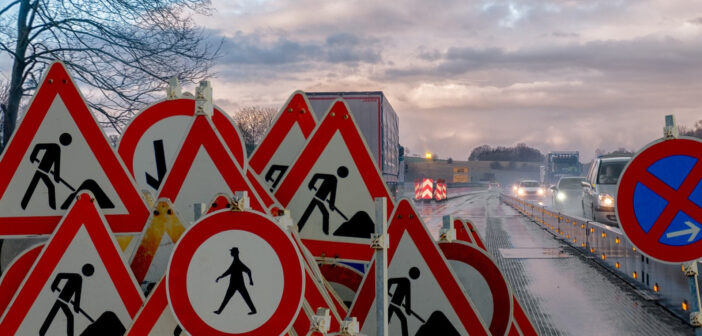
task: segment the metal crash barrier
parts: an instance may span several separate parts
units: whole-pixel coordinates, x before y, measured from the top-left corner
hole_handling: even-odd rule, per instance
[[[500,194],[501,200],[532,220],[559,238],[607,268],[619,277],[638,288],[637,292],[646,300],[657,300],[659,304],[687,321],[690,316],[692,299],[690,293],[688,279],[683,271],[683,265],[662,263],[647,257],[639,252],[629,241],[623,233],[621,229],[585,219],[564,214],[529,201],[520,199],[509,195]]]

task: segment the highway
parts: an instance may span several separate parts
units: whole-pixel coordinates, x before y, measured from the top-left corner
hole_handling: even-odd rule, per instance
[[[646,295],[637,294],[637,289],[616,276],[611,272],[553,236],[499,200],[497,192],[482,192],[439,203],[415,203],[433,237],[438,237],[443,215],[447,214],[469,220],[474,224],[485,242],[488,249],[511,284],[514,292],[532,321],[540,335],[694,335],[693,329],[686,323],[653,301],[646,300]]]

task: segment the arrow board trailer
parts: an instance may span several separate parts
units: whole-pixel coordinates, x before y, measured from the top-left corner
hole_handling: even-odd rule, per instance
[[[46,244],[0,322],[0,329],[3,333],[17,335],[73,334],[94,335],[99,331],[103,335],[122,335],[143,303],[144,298],[122,257],[118,246],[103,217],[94,205],[97,201],[88,193],[81,193]]]
[[[8,144],[0,159],[0,212],[0,236],[50,235],[80,191],[89,191],[94,195],[112,230],[117,233],[140,232],[148,215],[148,209],[122,162],[117,156],[62,63],[54,61],[45,73],[40,85],[31,101],[27,111]]]
[[[301,255],[287,232],[275,223],[273,219],[261,213],[250,211],[237,212],[231,211],[218,211],[204,217],[186,231],[177,244],[171,257],[166,279],[168,299],[173,312],[180,324],[188,333],[196,335],[283,335],[288,331],[300,310],[305,292],[305,271]]]
[[[174,206],[185,221],[193,221],[195,217],[195,204],[210,202],[216,194],[223,193],[231,196],[237,191],[247,191],[250,198],[250,206],[255,210],[266,212],[265,205],[256,192],[252,184],[259,183],[255,179],[250,181],[244,176],[244,172],[227,148],[219,135],[214,128],[209,117],[205,115],[196,115],[194,118],[171,168],[168,172],[164,182],[159,190],[158,198],[167,198],[171,200]]]
[[[275,195],[282,206],[290,210],[293,221],[297,226],[304,244],[314,256],[366,262],[372,258],[373,251],[370,247],[370,239],[375,227],[371,215],[375,213],[374,198],[383,197],[388,199],[388,210],[394,208],[388,190],[382,179],[345,103],[341,100],[337,100],[309,139],[303,151],[285,176]]]
[[[388,232],[390,243],[388,250],[388,278],[389,300],[388,311],[389,329],[390,335],[489,335],[489,331],[480,318],[475,307],[429,233],[409,201],[401,199],[391,217]],[[347,317],[357,317],[361,328],[361,333],[370,334],[376,329],[375,284],[374,260],[364,279]]]
[[[374,92],[307,92],[307,96],[318,119],[322,118],[324,112],[328,110],[336,99],[341,98],[346,102],[357,125],[360,130],[385,181],[393,192],[396,193],[398,183],[403,181],[399,181],[400,172],[399,149],[399,118],[385,95],[381,90]]]
[[[250,171],[256,176],[262,186],[268,188],[271,193],[275,192],[283,177],[290,167],[294,163],[317,124],[317,120],[305,93],[300,91],[295,91],[286,102],[260,144],[256,148],[252,154],[249,164]]]
[[[183,138],[192,122],[196,107],[195,99],[181,98],[157,102],[136,115],[127,126],[119,142],[118,152],[129,172],[134,178],[140,190],[148,190],[155,196],[180,148]],[[212,115],[212,122],[235,159],[241,167],[245,167],[246,163],[243,144],[239,131],[228,115],[215,105]]]
[[[702,142],[695,138],[682,137],[674,139],[660,139],[651,143],[638,152],[626,166],[618,182],[616,203],[617,221],[631,243],[643,253],[659,261],[670,263],[678,263],[696,260],[702,257],[702,190]]]

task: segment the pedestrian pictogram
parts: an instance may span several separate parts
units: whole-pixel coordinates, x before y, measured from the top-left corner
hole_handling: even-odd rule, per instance
[[[176,318],[186,332],[196,335],[281,335],[286,333],[300,310],[305,289],[302,259],[290,236],[269,217],[258,212],[220,211],[206,216],[187,230],[176,245],[170,260],[166,279],[168,299]]]
[[[390,241],[388,252],[388,290],[389,300],[388,313],[390,335],[488,335],[489,331],[480,318],[476,309],[428,231],[408,200],[403,199],[398,204],[392,215],[388,230]],[[375,285],[375,269],[373,263],[365,277],[348,315],[358,317],[362,333],[369,334],[376,330]]]
[[[44,246],[44,243],[40,243],[24,251],[15,258],[4,271],[0,277],[0,317],[4,313],[6,309],[33,265]]]
[[[279,113],[260,145],[254,150],[249,163],[250,169],[259,180],[263,186],[267,187],[272,193],[276,190],[284,175],[302,150],[306,141],[316,126],[317,121],[304,92],[297,91],[292,94]]]
[[[264,204],[255,192],[252,183],[257,183],[257,180],[250,181],[244,177],[244,173],[241,167],[233,158],[229,150],[225,147],[221,138],[212,125],[208,116],[196,114],[171,168],[168,172],[159,192],[159,198],[167,198],[171,200],[184,221],[193,221],[195,216],[194,204],[210,202],[213,196],[219,193],[233,195],[235,191],[247,191],[250,198],[250,206],[255,210],[265,211]]]
[[[702,159],[702,143],[695,138],[682,138],[654,141],[640,151],[626,167],[620,178],[616,206],[617,218],[622,229],[631,242],[642,252],[655,259],[665,262],[677,263],[695,260],[702,257],[702,234],[698,234],[702,228]]]
[[[129,325],[143,302],[143,296],[122,257],[118,246],[111,234],[103,217],[98,211],[89,193],[81,193],[44,247],[11,303],[0,323],[0,330],[7,334],[72,335],[121,335]]]
[[[298,225],[303,242],[314,256],[326,255],[348,260],[367,261],[371,259],[370,238],[374,230],[374,222],[371,216],[374,212],[374,199],[379,196],[390,199],[389,192],[355,123],[346,105],[341,99],[334,103],[324,119],[309,139],[300,155],[283,179],[275,195],[277,200],[286,208],[290,210],[294,223]],[[391,211],[394,205],[389,201],[388,207]]]
[[[100,127],[62,64],[56,61],[49,68],[26,113],[0,159],[0,220],[0,236],[33,235],[50,235],[78,193],[88,191],[92,193],[114,232],[124,233],[140,231],[148,214],[148,210],[133,181],[110,145]]]
[[[439,247],[455,273],[477,309],[483,321],[487,324],[492,335],[506,335],[512,322],[513,308],[512,290],[506,279],[492,258],[484,251],[475,245],[460,241],[440,242]]]
[[[248,292],[244,278],[245,273],[248,277],[248,286],[254,286],[251,270],[239,259],[239,249],[236,247],[232,247],[230,251],[233,261],[223,274],[216,278],[215,282],[219,282],[220,279],[227,277],[228,279],[228,286],[222,302],[218,309],[214,313],[220,315],[234,294],[239,293],[249,309],[248,315],[252,315],[257,313],[256,309]]]
[[[166,271],[169,258],[174,245],[186,229],[178,214],[174,209],[172,203],[167,199],[158,199],[154,207],[145,227],[141,235],[136,237],[138,244],[130,258],[130,267],[137,281],[145,293],[149,293],[153,287],[164,275]]]
[[[148,297],[145,303],[134,319],[133,323],[124,336],[172,335],[177,336],[184,335],[182,327],[178,323],[168,305],[168,298],[167,298],[165,277],[160,280]]]
[[[167,172],[179,150],[183,139],[183,135],[187,132],[195,112],[195,99],[180,98],[160,101],[147,108],[135,116],[124,131],[119,143],[118,152],[129,172],[134,178],[140,190],[146,189],[155,194],[164,180]],[[228,115],[219,108],[215,106],[212,116],[212,122],[228,148],[241,167],[246,166],[243,144],[238,130]]]

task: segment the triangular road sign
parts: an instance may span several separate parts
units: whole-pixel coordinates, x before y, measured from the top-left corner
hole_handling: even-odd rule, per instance
[[[225,194],[217,194],[214,198],[208,205],[207,209],[206,214],[209,214],[213,212],[225,209],[231,209],[236,206],[238,206],[233,199],[229,196]]]
[[[290,210],[293,220],[298,226],[303,242],[313,255],[357,261],[370,261],[373,252],[370,246],[370,237],[374,230],[375,198],[385,196],[388,200],[388,214],[392,210],[393,204],[388,190],[346,104],[341,100],[336,100],[306,144],[304,149],[283,179],[274,197],[286,208]]]
[[[196,104],[194,99],[181,98],[157,102],[136,115],[127,126],[119,142],[118,152],[129,172],[134,178],[140,190],[146,189],[153,193],[157,192],[178,151],[184,136],[192,122]],[[227,146],[240,166],[245,167],[246,163],[243,144],[239,131],[229,116],[220,109],[215,106],[212,116],[212,121]]]
[[[84,190],[93,193],[113,232],[140,232],[148,215],[148,209],[121,161],[115,153],[61,62],[54,62],[46,73],[42,82],[31,102],[29,108],[7,146],[0,160],[0,213],[0,236],[33,235],[50,235],[77,194]]]
[[[103,217],[97,210],[89,193],[82,193],[62,220],[42,251],[0,322],[0,330],[8,334],[58,334],[73,330],[77,334],[93,329],[117,331],[126,329],[141,306],[144,298],[122,257],[116,242],[112,236]]]
[[[258,178],[262,186],[274,192],[279,185],[284,175],[295,161],[302,150],[308,138],[312,133],[317,123],[315,115],[311,110],[309,102],[305,93],[301,91],[295,91],[284,105],[261,143],[254,151],[249,162],[250,171]]]
[[[409,201],[403,198],[398,204],[392,215],[388,230],[389,239],[388,258],[388,288],[390,292],[388,310],[390,335],[490,335],[454,273]],[[362,333],[370,334],[376,331],[375,284],[375,269],[373,261],[348,315],[358,318]]]
[[[130,267],[133,272],[137,282],[141,284],[144,292],[148,292],[150,287],[154,285],[164,276],[173,247],[185,230],[186,228],[178,214],[173,208],[172,203],[167,199],[159,199],[154,207],[151,215],[148,220],[143,232],[137,238],[138,245],[130,259]]]
[[[257,180],[250,181],[245,178],[241,166],[233,159],[232,155],[224,145],[223,141],[212,125],[210,119],[204,115],[196,115],[175,159],[159,191],[159,198],[165,197],[171,200],[184,221],[190,222],[194,220],[194,204],[209,202],[215,194],[222,193],[233,195],[235,191],[247,191],[250,198],[250,205],[252,209],[266,212],[264,205],[252,186]]]
[[[44,243],[39,243],[22,252],[11,262],[0,278],[0,317],[4,313],[6,309],[33,265],[44,246]]]
[[[135,318],[133,323],[125,335],[130,336],[167,335],[180,335],[182,329],[168,306],[168,302],[166,288],[165,276],[160,280]]]

